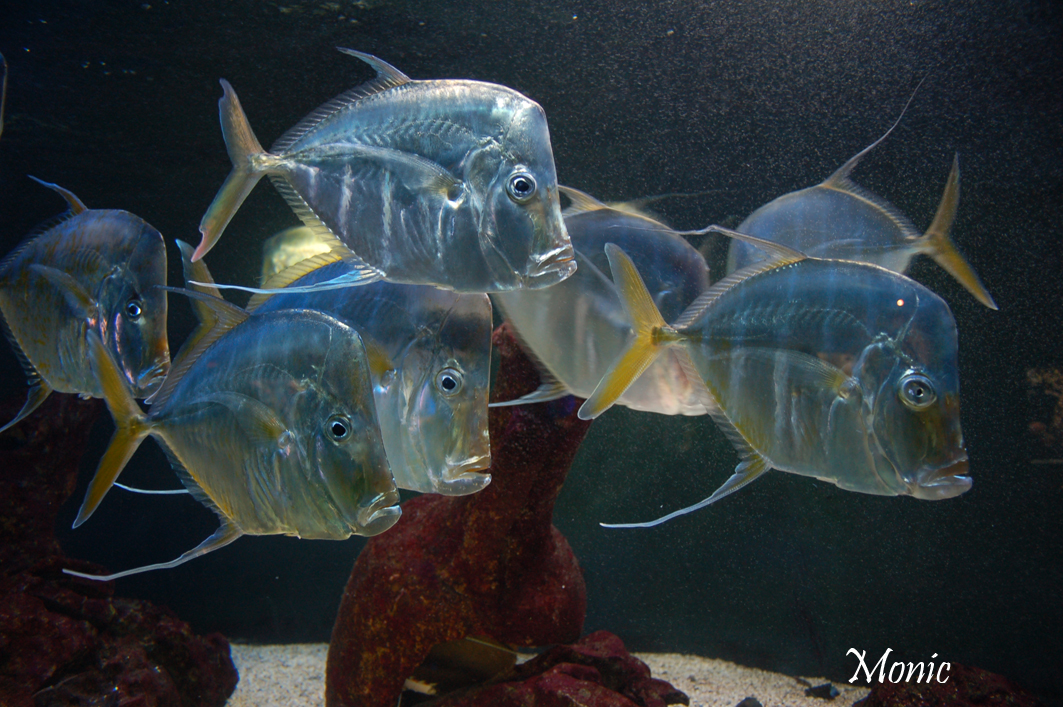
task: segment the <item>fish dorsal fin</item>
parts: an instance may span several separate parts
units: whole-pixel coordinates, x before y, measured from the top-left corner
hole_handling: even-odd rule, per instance
[[[338,48],[339,51],[362,60],[373,68],[378,73],[375,78],[343,93],[320,106],[281,136],[270,149],[272,153],[283,154],[296,142],[333,114],[366,97],[409,83],[411,79],[396,68],[372,55],[345,48]]]
[[[859,162],[866,155],[887,138],[900,122],[926,78],[924,76],[913,91],[898,117],[885,133],[876,140],[852,157],[819,186],[849,191],[850,184],[849,175]]]
[[[306,275],[324,266],[345,260],[345,254],[341,251],[335,249],[324,253],[320,253],[305,259],[276,273],[266,280],[262,286],[262,290],[279,290],[285,288]],[[248,312],[253,312],[273,295],[266,293],[259,293],[252,296],[248,302],[246,308]]]
[[[184,295],[203,305],[194,307],[195,312],[208,317],[186,342],[174,358],[169,372],[158,392],[151,398],[152,406],[162,406],[169,399],[177,385],[198,358],[215,342],[230,330],[248,318],[248,312],[220,298],[192,290],[169,287],[163,287],[166,291]]]
[[[69,216],[78,214],[88,210],[83,202],[71,192],[53,183],[46,182],[31,175],[27,175],[31,179],[42,185],[55,191],[61,195],[67,202],[70,208]]]
[[[565,195],[572,202],[563,212],[562,216],[570,216],[582,213],[610,208],[605,204],[587,193],[581,191],[567,186],[559,185],[558,188],[559,192]]]
[[[804,254],[791,248],[714,225],[695,232],[680,232],[681,235],[700,233],[715,232],[749,243],[766,251],[769,256],[766,260],[758,261],[727,276],[714,284],[695,299],[673,324],[674,328],[681,329],[688,326],[699,317],[723,294],[742,282],[761,273],[806,259]]]

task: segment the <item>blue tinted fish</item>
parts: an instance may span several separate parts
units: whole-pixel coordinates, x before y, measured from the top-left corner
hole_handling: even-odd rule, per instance
[[[570,275],[575,266],[561,215],[554,164],[545,114],[536,103],[509,88],[482,82],[458,80],[414,81],[378,58],[348,50],[341,50],[372,65],[378,77],[322,106],[288,132],[266,153],[256,140],[232,88],[223,80],[224,97],[219,101],[223,132],[234,168],[201,222],[202,240],[193,257],[197,260],[210,250],[240,204],[261,176],[268,174],[300,218],[323,237],[334,237],[358,269],[345,283],[384,278],[394,282],[433,285],[461,292],[486,292],[550,286]]]
[[[635,324],[636,340],[582,408],[580,416],[597,417],[664,349],[676,352],[691,375],[703,381],[704,402],[713,418],[735,445],[742,459],[733,476],[707,500],[642,526],[651,525],[704,506],[735,491],[772,468],[829,481],[844,489],[879,495],[907,495],[930,500],[957,496],[972,486],[960,424],[956,326],[950,310],[940,297],[908,278],[871,264],[807,258],[789,249],[776,248],[774,259],[747,267],[707,290],[671,327],[661,318],[630,259],[615,245],[607,246],[613,274]]]
[[[708,286],[708,269],[701,255],[682,237],[663,224],[629,208],[610,207],[575,189],[560,187],[574,202],[564,213],[579,265],[575,273],[563,282],[545,290],[496,293],[493,298],[540,366],[541,389],[508,404],[548,400],[570,393],[586,399],[632,339],[632,329],[615,286],[607,275],[608,263],[604,248],[610,242],[620,245],[638,261],[648,289],[663,316],[674,319]],[[664,355],[627,390],[617,402],[634,409],[667,414],[701,415],[705,411],[690,381],[671,354]]]
[[[167,305],[165,244],[160,233],[137,216],[125,211],[88,209],[74,194],[55,185],[39,182],[63,195],[71,209],[59,223],[26,240],[0,264],[0,308],[6,333],[23,366],[30,386],[26,403],[16,418],[0,429],[5,430],[35,410],[53,390],[101,398],[102,392],[89,363],[87,332],[95,332],[115,358],[124,380],[137,398],[147,397],[159,388],[170,367],[170,360],[166,326]]]
[[[153,569],[173,567],[225,545],[244,534],[284,534],[303,538],[344,539],[352,534],[373,535],[390,528],[399,518],[398,495],[391,477],[377,423],[365,349],[355,329],[321,312],[290,310],[253,317],[219,299],[194,293],[200,306],[213,310],[209,331],[197,333],[176,357],[173,371],[146,415],[126,392],[110,356],[93,332],[89,336],[91,358],[117,429],[91,483],[75,523],[76,528],[94,512],[142,440],[150,435],[162,445],[186,489],[217,514],[222,525],[206,541],[173,561],[126,571],[95,579],[111,579]]]

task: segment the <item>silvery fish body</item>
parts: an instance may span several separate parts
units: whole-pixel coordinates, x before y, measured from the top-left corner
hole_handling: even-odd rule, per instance
[[[540,390],[520,400],[544,400],[570,393],[586,399],[604,375],[617,360],[631,339],[631,324],[611,279],[604,249],[606,243],[616,243],[636,260],[652,298],[666,319],[675,319],[708,285],[708,269],[700,253],[673,230],[641,214],[608,207],[577,191],[563,188],[580,200],[580,207],[566,211],[566,224],[576,252],[577,270],[570,278],[546,290],[497,293],[493,298],[522,341],[545,370],[540,373],[546,380]],[[665,354],[624,393],[618,403],[633,409],[664,414],[702,415],[706,409],[693,393],[692,385],[670,352]]]
[[[545,115],[537,103],[512,90],[495,84],[462,80],[413,81],[391,66],[369,55],[343,50],[373,65],[379,77],[319,108],[279,140],[267,154],[255,140],[233,90],[224,81],[225,95],[220,101],[224,135],[235,167],[202,221],[203,240],[193,257],[198,260],[213,244],[258,177],[268,173],[305,224],[337,239],[365,266],[364,280],[382,277],[394,282],[433,285],[460,292],[486,292],[548,287],[570,275],[575,266],[560,210],[555,170]]]
[[[485,294],[459,294],[433,287],[379,282],[357,287],[314,292],[272,295],[254,308],[254,316],[292,307],[320,310],[356,327],[370,352],[376,406],[388,459],[398,487],[423,492],[460,495],[478,491],[490,482],[490,475],[477,472],[490,466],[488,416],[492,315],[490,299]],[[320,266],[290,284],[299,287],[329,280],[350,270],[350,266],[342,261]]]
[[[170,367],[170,360],[166,326],[167,294],[160,286],[166,286],[166,252],[162,234],[141,219],[127,211],[87,209],[73,194],[56,186],[41,182],[64,196],[72,208],[69,217],[26,241],[0,264],[0,308],[9,338],[24,367],[31,386],[25,407],[5,429],[32,412],[52,390],[101,398],[101,390],[89,362],[86,332],[95,331],[115,358],[125,380],[137,398],[147,397],[159,388]]]
[[[94,511],[141,440],[149,434],[161,443],[183,483],[195,498],[217,512],[222,526],[208,540],[176,561],[125,572],[110,577],[176,565],[227,544],[243,534],[281,534],[316,539],[344,539],[353,534],[375,535],[391,527],[399,519],[399,498],[390,473],[377,422],[365,350],[356,329],[324,313],[306,310],[288,310],[247,317],[245,312],[216,299],[222,315],[221,337],[194,336],[191,354],[184,351],[175,359],[175,379],[163,387],[147,416],[107,378],[114,375],[103,352],[93,357],[118,429],[85,497],[75,528]],[[227,324],[223,319],[234,310],[241,315]]]

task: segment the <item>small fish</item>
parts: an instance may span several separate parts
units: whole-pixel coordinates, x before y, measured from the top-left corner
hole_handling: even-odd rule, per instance
[[[959,172],[958,155],[954,161],[937,213],[930,227],[921,236],[909,219],[883,198],[855,184],[849,176],[861,159],[889,135],[903,116],[903,113],[884,135],[850,159],[821,184],[781,196],[756,210],[737,227],[738,232],[783,244],[812,257],[873,263],[901,274],[906,272],[913,258],[919,254],[929,255],[984,305],[996,311],[997,306],[970,265],[951,241],[949,234],[959,199]],[[733,239],[729,249],[727,271],[733,272],[762,259],[763,255],[749,243]]]
[[[635,256],[645,274],[647,286],[656,305],[668,318],[676,318],[708,285],[708,269],[700,253],[672,229],[636,211],[611,207],[576,189],[560,187],[573,203],[564,213],[579,265],[573,276],[546,290],[497,293],[492,297],[538,363],[542,382],[539,389],[521,398],[492,405],[497,406],[550,400],[570,394],[586,399],[632,339],[632,328],[614,283],[604,273],[608,268],[604,244],[614,242]],[[666,414],[704,415],[705,409],[674,356],[668,355],[658,361],[625,392],[618,402],[633,409]]]
[[[616,283],[635,326],[635,341],[579,411],[584,419],[594,418],[608,408],[645,367],[667,349],[675,352],[692,378],[704,381],[703,401],[711,416],[735,445],[742,459],[733,476],[707,499],[652,522],[611,527],[649,527],[715,502],[773,468],[829,481],[847,490],[880,495],[908,495],[927,500],[951,498],[971,487],[959,416],[956,324],[943,299],[913,280],[872,264],[808,258],[788,248],[761,241],[773,258],[751,265],[709,288],[671,327],[662,319],[631,260],[616,245],[605,246]]]
[[[34,411],[52,391],[100,398],[103,394],[89,363],[86,333],[93,330],[114,355],[127,385],[138,399],[150,395],[160,387],[171,365],[167,335],[166,252],[162,234],[138,217],[121,210],[89,210],[72,192],[33,178],[61,195],[71,207],[58,223],[29,238],[0,263],[0,309],[6,334],[23,366],[30,386],[26,403],[16,418],[0,429],[2,433]]]
[[[318,311],[292,310],[249,317],[245,311],[212,296],[189,292],[202,308],[212,309],[207,332],[197,331],[175,359],[174,369],[146,415],[127,393],[112,358],[94,332],[89,332],[89,354],[117,428],[85,496],[74,526],[78,527],[91,516],[145,436],[154,436],[167,454],[180,480],[196,499],[214,511],[222,522],[218,530],[201,544],[172,561],[102,576],[63,571],[77,576],[107,580],[156,569],[170,568],[224,546],[245,534],[281,534],[314,539],[344,539],[353,534],[374,535],[391,528],[401,513],[377,423],[365,350],[355,329]]]
[[[421,492],[460,495],[477,492],[490,482],[490,475],[479,472],[491,465],[488,419],[492,318],[491,302],[486,294],[459,294],[429,286],[379,282],[352,288],[254,297],[247,305],[254,316],[291,308],[320,310],[357,328],[366,346],[383,440],[397,487]],[[329,280],[349,271],[349,264],[330,253],[316,256],[277,274],[268,284],[271,289],[289,286],[298,288]],[[211,278],[202,261],[190,263],[191,248],[179,242],[185,259],[185,279],[210,282]],[[286,237],[303,245],[313,242],[304,230],[286,231],[269,240],[283,249]]]
[[[548,287],[570,275],[576,266],[561,214],[554,163],[545,114],[539,105],[511,89],[488,83],[460,80],[414,81],[377,57],[341,48],[376,69],[377,78],[324,104],[280,138],[267,153],[258,143],[231,86],[223,80],[224,97],[219,102],[223,133],[234,168],[201,221],[202,239],[192,258],[199,260],[210,250],[241,203],[263,174],[268,175],[299,217],[322,237],[331,240],[356,269],[342,281],[353,284],[384,278],[398,283],[432,285],[456,291],[475,293]]]

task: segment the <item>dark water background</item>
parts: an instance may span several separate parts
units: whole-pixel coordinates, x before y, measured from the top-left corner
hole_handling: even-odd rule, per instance
[[[707,419],[664,418],[615,409],[593,425],[559,501],[556,520],[582,561],[590,594],[586,629],[610,628],[637,650],[694,652],[786,672],[849,679],[856,667],[850,646],[876,658],[889,646],[900,660],[952,660],[1000,672],[1058,701],[1063,698],[1063,465],[1035,465],[1025,373],[1030,366],[1063,365],[1063,244],[1063,2],[748,0],[736,2],[354,2],[72,2],[5,3],[0,11],[0,48],[10,64],[7,123],[0,141],[0,251],[12,249],[35,224],[63,210],[59,198],[26,179],[27,173],[69,188],[91,207],[130,209],[173,238],[198,242],[197,223],[229,168],[217,121],[218,77],[232,82],[262,143],[268,144],[318,104],[370,76],[367,68],[333,50],[338,44],[377,54],[414,78],[472,78],[508,84],[542,103],[549,118],[560,181],[608,200],[665,192],[713,190],[703,198],[662,203],[661,211],[680,228],[737,221],[774,196],[816,183],[887,128],[920,78],[928,77],[901,126],[859,167],[857,181],[888,198],[923,228],[931,221],[954,152],[960,152],[963,196],[953,233],[1002,309],[987,311],[931,262],[921,260],[910,272],[949,300],[959,325],[963,420],[975,486],[966,496],[938,503],[865,496],[777,471],[711,508],[650,531],[606,531],[597,522],[647,519],[707,496],[732,471],[736,455]],[[198,629],[256,642],[326,641],[348,571],[362,543],[248,538],[180,568],[119,581],[119,592],[169,605]],[[217,522],[188,498],[145,498],[113,491],[89,524],[64,536],[69,553],[120,569],[173,558],[210,534]],[[268,184],[255,190],[209,259],[218,280],[250,283],[258,268],[260,241],[296,219]],[[122,480],[159,487],[176,483],[161,453],[148,442]],[[25,389],[13,355],[2,346],[2,394],[19,395]],[[177,347],[192,323],[185,303],[171,299],[171,343]],[[82,474],[85,485],[110,433],[103,420]],[[170,248],[171,281],[180,282],[176,248]]]

